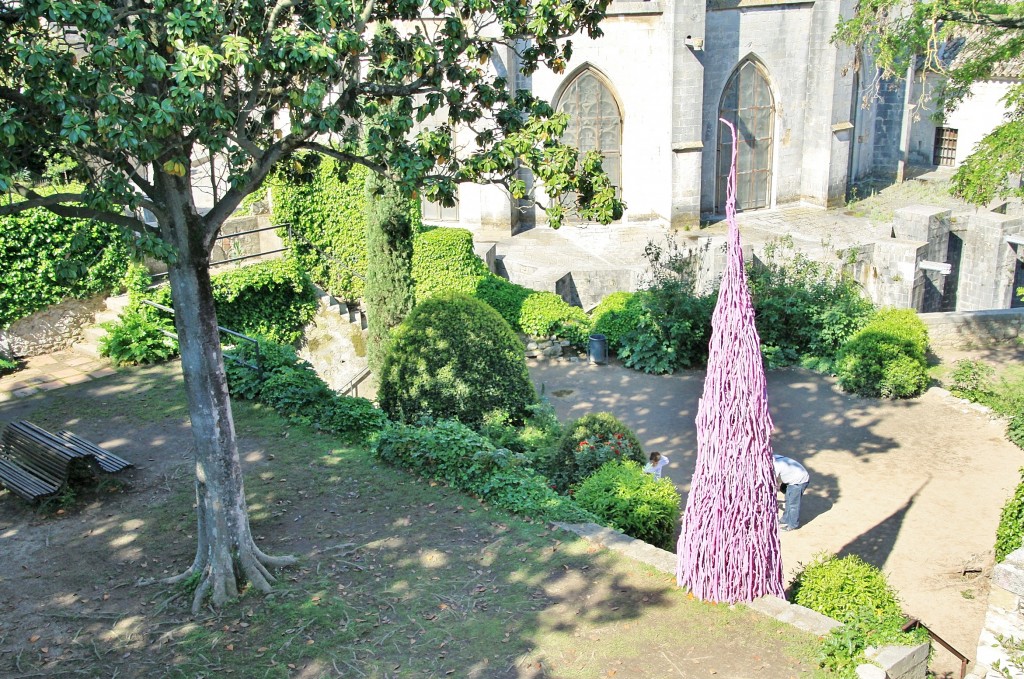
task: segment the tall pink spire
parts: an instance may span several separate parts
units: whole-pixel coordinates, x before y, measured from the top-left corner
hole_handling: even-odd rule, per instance
[[[773,425],[768,408],[765,375],[751,297],[748,289],[735,211],[737,147],[739,143],[733,125],[722,119],[733,135],[731,167],[727,185],[728,252],[726,265],[713,318],[707,372],[697,415],[697,459],[678,544],[677,582],[702,600],[733,603],[768,595],[784,596],[781,552],[778,530],[776,489],[770,435]]]

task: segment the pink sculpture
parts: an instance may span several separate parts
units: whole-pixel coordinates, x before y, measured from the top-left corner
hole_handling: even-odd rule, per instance
[[[766,382],[751,296],[748,289],[735,213],[737,141],[734,125],[722,119],[733,135],[731,168],[727,186],[728,253],[726,265],[713,318],[707,372],[697,415],[697,459],[678,544],[677,582],[702,600],[717,602],[747,602],[764,595],[784,596],[780,544],[777,529],[777,503],[770,433],[773,426],[767,403]]]

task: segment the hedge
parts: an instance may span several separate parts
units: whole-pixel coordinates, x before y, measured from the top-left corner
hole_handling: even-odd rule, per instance
[[[43,209],[33,209],[14,215],[0,218],[0,269],[4,281],[0,288],[0,328],[5,328],[15,321],[69,297],[84,298],[118,286],[131,260],[130,248],[120,228],[103,222],[63,218]]]
[[[840,385],[845,390],[865,396],[880,396],[888,398],[907,398],[920,395],[928,385],[926,352],[928,347],[927,329],[914,310],[888,308],[880,311],[861,329],[842,345],[836,357],[836,371]]]

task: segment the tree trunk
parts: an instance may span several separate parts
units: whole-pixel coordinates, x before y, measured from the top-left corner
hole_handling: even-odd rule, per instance
[[[167,188],[168,223],[161,223],[162,237],[177,248],[177,260],[170,266],[169,273],[188,406],[195,445],[197,521],[198,548],[194,562],[184,573],[169,579],[168,583],[178,582],[200,574],[191,610],[197,614],[207,593],[216,607],[237,596],[240,585],[248,581],[262,591],[269,592],[275,579],[267,568],[295,563],[294,557],[270,557],[262,553],[254,543],[250,530],[241,469],[221,348],[209,271],[209,252],[205,231],[210,228],[193,209],[190,193]],[[163,184],[176,183],[175,178],[164,178]]]

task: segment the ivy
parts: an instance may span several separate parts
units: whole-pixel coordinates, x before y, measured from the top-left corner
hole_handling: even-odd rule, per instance
[[[42,209],[32,209],[16,215],[0,218],[0,269],[4,281],[0,288],[0,328],[6,327],[15,321],[68,297],[83,298],[117,286],[124,275],[130,260],[129,248],[118,227],[101,222],[63,218]]]

